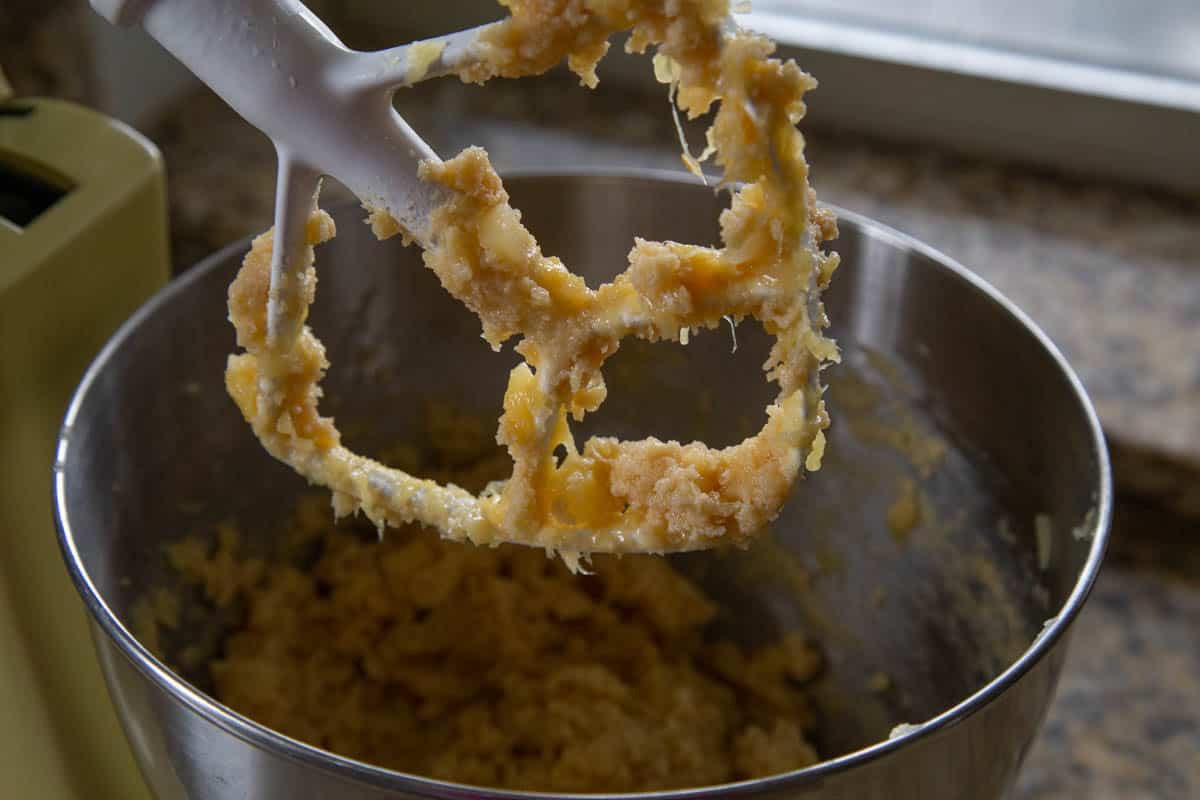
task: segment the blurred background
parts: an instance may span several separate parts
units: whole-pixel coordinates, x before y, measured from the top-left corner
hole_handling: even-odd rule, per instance
[[[951,255],[995,285],[1035,319],[1069,358],[1093,396],[1112,446],[1119,500],[1113,551],[1095,596],[1076,629],[1076,641],[1052,715],[1024,771],[1020,798],[1200,798],[1200,151],[1200,4],[1192,0],[929,0],[898,4],[877,0],[758,0],[742,22],[771,35],[820,81],[805,122],[814,185],[821,199],[872,216]],[[157,145],[165,163],[170,269],[176,275],[208,254],[270,224],[274,175],[272,147],[140,32],[111,29],[80,0],[0,0],[0,64],[18,98],[52,97],[71,101],[133,126]],[[682,168],[664,88],[654,83],[648,61],[615,50],[600,68],[601,88],[588,93],[563,69],[538,79],[476,87],[445,80],[404,92],[396,99],[402,113],[440,154],[449,155],[469,144],[484,145],[499,169],[588,166]],[[502,11],[489,0],[389,3],[321,0],[308,3],[352,48],[373,49],[498,18]],[[0,171],[4,192],[18,191],[12,169]],[[9,253],[0,239],[0,290]]]

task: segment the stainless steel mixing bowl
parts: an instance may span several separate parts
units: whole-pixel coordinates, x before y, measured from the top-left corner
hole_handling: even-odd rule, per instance
[[[828,372],[834,423],[826,466],[797,487],[769,542],[736,554],[693,554],[675,560],[723,604],[717,628],[749,644],[797,627],[819,640],[829,664],[816,688],[821,718],[816,742],[828,761],[767,780],[653,795],[658,798],[796,797],[845,798],[999,798],[1010,785],[1049,703],[1064,658],[1069,630],[1099,569],[1107,533],[1111,489],[1105,445],[1094,412],[1066,362],[1027,318],[972,274],[929,248],[857,215],[841,211],[841,268],[827,302],[846,361]],[[242,241],[216,254],[158,294],[110,341],[82,382],[65,422],[53,477],[65,560],[93,617],[95,638],[112,695],[147,780],[159,798],[509,798],[529,795],[447,784],[347,760],[280,735],[233,712],[205,693],[206,676],[176,674],[131,635],[131,606],[151,587],[172,582],[158,546],[219,519],[235,518],[244,531],[272,531],[271,518],[307,487],[262,452],[222,389],[221,374],[234,337],[225,319],[225,290],[247,245]],[[339,235],[319,252],[320,290],[311,322],[332,351],[325,406],[337,416],[352,445],[368,451],[399,439],[420,440],[420,407],[431,398],[495,420],[512,353],[492,354],[479,337],[477,320],[444,293],[413,250],[373,240],[356,207],[338,212]],[[609,367],[610,399],[586,427],[627,436],[649,434],[729,444],[758,426],[770,389],[759,371],[769,339],[751,324],[741,325],[735,355],[727,330],[696,335],[688,346],[627,342]],[[693,242],[716,240],[714,193],[672,174],[513,175],[510,191],[545,246],[594,283],[620,269],[633,235]],[[184,641],[212,641],[228,620],[200,606],[185,610]],[[905,494],[924,496],[917,516],[903,520]],[[889,740],[889,729],[901,722],[920,724]]]

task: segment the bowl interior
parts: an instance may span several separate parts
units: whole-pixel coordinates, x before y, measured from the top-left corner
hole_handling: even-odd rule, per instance
[[[1005,305],[965,277],[900,237],[852,216],[843,218],[837,248],[844,261],[826,301],[844,361],[827,372],[833,426],[825,466],[799,484],[768,541],[745,552],[692,554],[674,559],[723,603],[717,625],[725,634],[753,643],[799,627],[819,640],[829,664],[819,684],[819,750],[828,758],[881,740],[897,722],[929,719],[982,687],[1015,659],[1068,598],[1092,544],[1072,534],[1092,510],[1102,468],[1082,401],[1056,359]],[[275,536],[281,512],[309,487],[263,452],[224,392],[221,375],[235,340],[225,317],[225,293],[244,248],[220,253],[167,290],[128,327],[81,399],[70,438],[62,500],[84,569],[106,603],[126,625],[137,598],[172,579],[158,546],[231,518],[245,531]],[[311,322],[331,353],[323,409],[336,417],[350,447],[377,454],[398,441],[428,445],[424,411],[432,402],[494,424],[514,353],[491,353],[473,316],[445,294],[414,249],[375,241],[355,207],[337,212],[338,236],[318,251],[319,291]],[[688,346],[627,341],[606,368],[610,399],[577,432],[732,443],[758,429],[773,391],[760,372],[770,340],[756,323],[744,322],[733,337],[727,328],[695,334]],[[528,177],[508,181],[515,203],[544,246],[595,285],[622,269],[633,235],[714,244],[720,199],[694,184],[659,177]],[[215,641],[229,620],[199,605],[186,614],[188,641]],[[203,671],[186,676],[205,689]]]

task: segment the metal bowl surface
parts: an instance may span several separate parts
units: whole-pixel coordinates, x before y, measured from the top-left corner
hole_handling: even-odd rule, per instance
[[[798,485],[766,546],[734,554],[691,554],[675,558],[721,603],[724,632],[750,644],[798,626],[820,641],[829,665],[816,688],[822,721],[816,740],[826,762],[765,780],[637,796],[649,798],[999,798],[1009,788],[1051,700],[1071,627],[1098,572],[1108,532],[1112,490],[1106,449],[1097,418],[1077,378],[1052,344],[1021,312],[968,270],[904,235],[848,211],[839,211],[841,266],[826,300],[845,362],[827,371],[833,426],[826,465]],[[63,427],[53,481],[65,561],[92,616],[95,641],[113,698],[146,779],[158,797],[202,800],[552,797],[449,784],[357,763],[290,739],[233,712],[206,694],[202,675],[177,675],[131,634],[131,608],[149,588],[171,581],[159,545],[218,519],[235,518],[244,530],[270,530],[269,516],[308,488],[262,451],[224,391],[221,374],[235,339],[225,319],[225,291],[247,247],[245,240],[218,252],[168,286],[139,311],[100,353],[78,389]],[[421,404],[434,398],[494,421],[514,354],[490,352],[472,315],[445,294],[414,249],[375,241],[356,207],[337,211],[338,236],[318,252],[319,291],[311,322],[331,352],[325,404],[361,450],[420,435]],[[695,335],[688,347],[627,341],[606,369],[610,398],[582,431],[732,443],[756,429],[772,390],[760,370],[770,340],[756,325],[742,324],[735,355],[726,329]],[[623,268],[633,236],[715,243],[720,202],[710,191],[672,173],[583,173],[510,175],[506,185],[542,245],[595,285]],[[907,480],[924,496],[919,524],[904,536],[886,520]],[[770,571],[786,560],[808,575],[804,592]],[[923,441],[939,441],[946,451],[930,469],[919,449]],[[877,672],[887,673],[892,689],[875,693],[866,689]],[[199,637],[228,622],[214,615],[191,633]],[[889,730],[900,721],[918,725],[888,740]]]

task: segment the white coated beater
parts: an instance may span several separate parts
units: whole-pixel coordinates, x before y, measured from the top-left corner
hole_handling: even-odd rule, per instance
[[[364,203],[387,211],[422,247],[429,243],[429,215],[444,198],[440,188],[417,179],[418,162],[438,157],[392,107],[395,90],[453,72],[473,60],[472,47],[484,26],[375,52],[349,50],[323,22],[298,0],[92,0],[93,8],[115,25],[140,25],[236,111],[273,141],[278,160],[274,221],[275,241],[271,271],[268,317],[269,339],[284,346],[298,334],[303,321],[298,315],[283,313],[299,288],[306,226],[320,178],[326,174],[340,181]]]
[[[274,236],[256,238],[230,291],[230,317],[244,351],[228,360],[225,386],[267,451],[313,483],[331,489],[335,514],[362,511],[379,526],[415,522],[474,544],[519,543],[557,551],[572,563],[592,552],[666,552],[747,543],[775,518],[800,471],[818,469],[827,423],[818,372],[838,351],[821,332],[828,323],[819,298],[838,260],[817,247],[837,234],[832,215],[814,206],[798,123],[813,81],[792,62],[773,59],[770,40],[736,28],[721,0],[668,0],[623,4],[511,2],[512,16],[499,23],[373,53],[351,51],[298,0],[92,0],[115,23],[139,24],[276,144],[278,164]],[[586,85],[595,83],[594,67],[616,30],[631,30],[628,48],[638,53],[654,46],[656,75],[670,84],[673,103],[692,114],[715,109],[707,138],[733,197],[721,219],[721,248],[636,240],[625,271],[595,290],[536,245],[480,148],[469,149],[444,164],[393,109],[393,93],[399,88],[449,73],[478,78],[535,74],[564,56]],[[379,463],[344,447],[331,419],[319,416],[320,381],[328,365],[323,345],[303,323],[314,293],[312,247],[335,233],[326,216],[310,216],[321,176],[337,178],[374,212],[384,212],[420,246],[443,287],[480,317],[484,338],[495,348],[518,334],[524,362],[511,371],[496,436],[513,457],[513,473],[478,495]],[[636,442],[594,436],[577,448],[568,420],[596,410],[606,396],[601,369],[625,337],[686,341],[689,329],[716,326],[727,316],[758,319],[777,340],[763,369],[780,390],[759,433],[726,448],[647,437]]]

